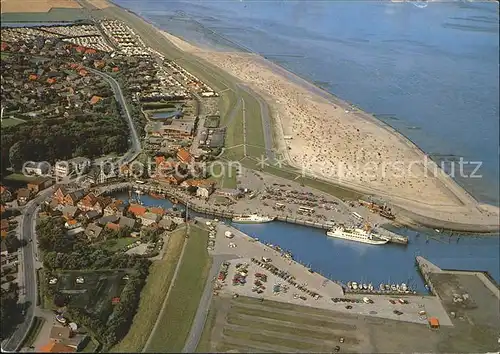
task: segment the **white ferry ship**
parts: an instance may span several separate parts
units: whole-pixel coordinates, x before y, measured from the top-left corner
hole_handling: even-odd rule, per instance
[[[247,215],[240,215],[233,217],[232,221],[236,223],[263,223],[270,222],[276,219],[275,218],[275,217],[262,216],[254,214],[251,214]]]
[[[342,227],[338,227],[334,229],[327,232],[327,236],[334,237],[364,243],[375,245],[382,245],[387,243],[388,241],[387,239],[383,238],[377,234],[372,233],[369,227],[365,229],[350,229]]]

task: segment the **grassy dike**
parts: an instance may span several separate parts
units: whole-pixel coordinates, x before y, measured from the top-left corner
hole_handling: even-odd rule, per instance
[[[185,235],[186,229],[184,227],[171,233],[170,237],[166,246],[166,250],[162,260],[156,261],[151,265],[148,277],[145,285],[142,291],[138,310],[134,318],[132,325],[124,339],[118,344],[111,349],[111,352],[140,352],[144,346],[153,328],[170,285],[177,264],[179,260],[182,248],[185,241]]]
[[[167,300],[166,307],[155,332],[148,347],[146,348],[146,352],[181,352],[183,349],[191,328],[205,285],[211,264],[211,260],[206,248],[208,237],[208,232],[194,225],[190,226],[190,232],[182,262],[172,289]]]

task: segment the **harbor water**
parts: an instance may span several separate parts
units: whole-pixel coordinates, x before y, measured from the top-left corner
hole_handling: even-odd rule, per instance
[[[376,246],[327,237],[325,231],[312,228],[279,222],[272,222],[260,224],[231,224],[236,228],[264,243],[271,243],[291,252],[296,260],[331,279],[343,282],[353,281],[364,283],[372,283],[376,288],[381,283],[407,283],[420,292],[425,292],[424,283],[415,266],[415,257],[419,254],[444,269],[479,270],[488,272],[496,281],[500,283],[500,266],[498,252],[500,241],[499,236],[443,235],[430,230],[420,230],[420,234],[413,230],[401,229],[390,230],[409,236],[409,245],[388,244],[381,246]],[[148,195],[141,195],[140,199],[144,206],[159,206],[170,209],[173,205],[169,200],[154,198]],[[113,197],[125,200],[129,198],[127,193],[117,193]],[[188,213],[192,216],[199,215],[193,212]],[[180,209],[185,207],[177,205]]]

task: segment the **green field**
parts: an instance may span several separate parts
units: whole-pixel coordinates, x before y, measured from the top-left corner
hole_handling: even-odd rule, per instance
[[[31,182],[37,179],[36,177],[29,177],[24,175],[20,173],[13,173],[5,177],[5,180],[10,181],[27,183]]]
[[[210,308],[206,320],[202,335],[196,349],[196,352],[206,353],[213,352],[211,345],[211,337],[213,328],[215,324],[217,312],[214,306],[210,306]]]
[[[45,277],[44,282],[44,286],[51,293],[64,295],[70,307],[81,308],[91,313],[102,313],[108,311],[111,313],[112,309],[111,299],[114,297],[119,297],[127,281],[123,277],[128,273],[124,270],[104,270],[100,271],[61,271],[52,275],[58,279],[57,284],[47,284],[51,277]],[[82,277],[84,281],[82,284],[77,283],[77,277]],[[50,307],[56,306],[51,303]]]
[[[161,318],[157,328],[146,351],[151,352],[181,352],[188,336],[204,289],[211,261],[206,249],[208,236],[208,232],[194,225],[190,227],[190,235],[188,239],[183,259],[176,280],[167,300],[166,308]]]
[[[211,167],[213,175],[212,180],[216,181],[219,188],[229,188],[233,189],[237,188],[237,170],[235,166],[229,167],[229,163],[224,163],[222,166],[220,163],[216,163]]]
[[[25,123],[26,122],[20,119],[10,118],[4,118],[1,122],[1,127],[7,127],[14,126]]]
[[[185,228],[180,228],[171,233],[168,241],[166,245],[166,250],[162,260],[156,261],[151,265],[146,283],[142,291],[138,310],[133,320],[132,325],[124,339],[110,350],[113,352],[140,352],[144,346],[153,328],[162,306],[165,297],[171,282],[185,239]]]
[[[246,137],[246,141],[247,145],[252,145],[265,147],[263,126],[262,121],[261,109],[258,100],[248,93],[244,91],[240,92],[242,98],[245,100],[245,105]]]

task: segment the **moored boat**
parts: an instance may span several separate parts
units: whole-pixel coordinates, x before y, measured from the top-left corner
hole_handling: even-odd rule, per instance
[[[343,239],[365,243],[375,245],[381,245],[385,244],[389,241],[381,237],[377,234],[373,233],[369,227],[362,229],[357,228],[355,229],[351,229],[343,227],[338,227],[334,229],[327,232],[327,236]]]
[[[276,217],[263,216],[255,214],[249,214],[245,215],[241,214],[243,215],[238,215],[233,217],[232,221],[236,223],[263,223],[270,222],[276,219],[274,218]]]

